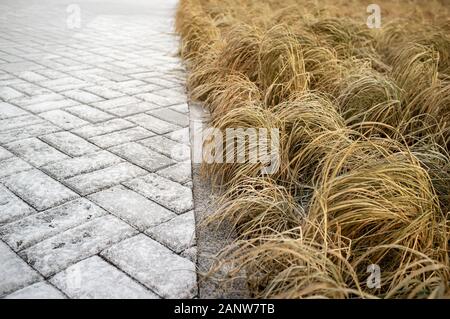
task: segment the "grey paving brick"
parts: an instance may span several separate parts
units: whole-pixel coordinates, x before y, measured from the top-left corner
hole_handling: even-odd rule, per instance
[[[20,140],[32,137],[38,136],[55,132],[60,130],[62,130],[53,124],[46,122],[37,124],[18,128],[2,132],[0,130],[0,143],[6,143]]]
[[[64,96],[61,95],[56,93],[50,93],[46,94],[41,94],[33,96],[26,96],[19,98],[10,101],[16,105],[23,107],[42,103],[47,102],[52,102],[60,100],[64,100]]]
[[[17,116],[23,115],[27,114],[27,112],[18,107],[8,103],[4,102],[0,102],[0,119],[4,119]]]
[[[34,168],[26,162],[16,157],[12,157],[6,159],[0,160],[0,178],[3,177],[19,172],[23,171]]]
[[[184,161],[190,159],[190,147],[181,143],[175,141],[163,136],[154,136],[147,139],[141,140],[138,142],[143,145],[153,149],[165,155],[178,161]]]
[[[45,119],[62,128],[66,130],[70,130],[79,127],[89,124],[89,123],[63,110],[52,110],[54,111],[43,112],[45,113],[40,113],[40,116]]]
[[[37,116],[29,114],[25,115],[12,118],[4,119],[0,120],[0,131],[6,131],[18,128],[25,127],[36,124],[43,123],[45,120],[42,119]]]
[[[160,119],[182,127],[187,127],[189,124],[189,118],[184,114],[182,114],[169,108],[162,108],[148,112],[148,114],[152,115]]]
[[[77,136],[72,133],[68,132],[59,132],[40,137],[42,140],[64,153],[74,157],[83,155],[94,152],[99,150],[99,148],[86,140]]]
[[[170,180],[153,173],[143,177],[134,179],[123,184],[148,198],[153,200],[163,206],[170,209],[179,214],[183,213],[193,208],[192,191],[188,188]]]
[[[133,277],[159,295],[165,298],[193,298],[197,293],[196,275],[195,266],[192,262],[175,254],[168,249],[157,242],[142,234],[141,234],[113,246],[102,253],[103,256],[128,274]]]
[[[24,95],[24,94],[9,87],[0,87],[0,99],[4,99],[2,100],[7,101],[17,98],[18,98]]]
[[[38,167],[43,165],[62,160],[63,160],[69,157],[47,144],[36,138],[30,138],[5,144],[4,147],[21,158]]]
[[[189,128],[187,127],[185,128],[184,128],[165,134],[165,136],[173,140],[186,145],[190,145],[190,141]]]
[[[22,106],[22,108],[34,113],[40,113],[52,110],[65,108],[66,107],[73,106],[79,104],[79,103],[73,100],[69,99],[65,99],[63,100],[47,101],[34,104],[30,104]]]
[[[39,83],[44,87],[49,88],[56,92],[60,92],[70,90],[82,88],[88,85],[88,83],[86,82],[73,77],[63,77],[65,78],[61,78],[52,80],[43,81]]]
[[[8,244],[13,250],[17,251],[25,249],[35,244],[52,236],[106,214],[105,211],[85,198],[81,198],[64,204],[34,215],[29,216],[15,222],[6,225],[0,228],[0,238]]]
[[[88,139],[93,143],[99,146],[99,147],[106,148],[125,143],[146,138],[154,135],[154,133],[147,130],[141,127],[134,127],[127,129],[118,131],[107,134],[94,137]]]
[[[123,144],[109,149],[110,151],[131,162],[150,171],[155,171],[160,168],[165,167],[169,165],[174,163],[174,161],[164,155],[158,153],[140,144],[134,142],[130,142],[132,143]]]
[[[161,87],[157,85],[153,84],[146,84],[144,85],[119,89],[122,92],[130,95],[134,95],[146,93],[155,91],[161,89]]]
[[[111,213],[125,221],[131,225],[142,231],[166,221],[176,216],[174,213],[161,206],[137,193],[122,186],[115,186],[115,187],[90,195],[89,198],[90,199]]]
[[[31,71],[24,71],[17,74],[18,77],[25,80],[29,82],[38,82],[47,80],[47,78],[35,72]]]
[[[90,87],[85,87],[83,90],[91,93],[104,98],[107,99],[113,99],[124,95],[124,94],[118,91],[109,89],[109,88],[101,86],[92,86]]]
[[[28,61],[25,61],[21,62],[17,62],[0,64],[0,70],[2,70],[13,73],[18,73],[24,71],[28,71],[35,70],[43,68],[43,67],[33,62]]]
[[[37,211],[28,205],[5,187],[0,184],[0,225],[2,225],[35,213]]]
[[[191,163],[190,161],[188,162],[182,162],[165,168],[158,171],[157,170],[157,174],[164,177],[179,183],[183,184],[191,180]]]
[[[178,126],[173,124],[159,119],[155,117],[151,116],[147,114],[138,114],[125,118],[128,120],[141,126],[158,134],[162,134],[174,131],[180,128]]]
[[[136,103],[123,106],[115,108],[109,109],[108,112],[121,117],[128,116],[136,114],[145,112],[151,110],[155,108],[155,105],[146,102],[142,102],[140,103]]]
[[[194,263],[195,264],[197,264],[197,246],[193,246],[193,247],[188,248],[180,254],[183,257],[188,259]]]
[[[66,231],[43,241],[19,253],[25,260],[42,274],[47,277],[55,274],[75,263],[79,261],[97,254],[101,251],[123,240],[136,234],[137,231],[124,222],[110,215],[106,215]]]
[[[188,114],[189,112],[189,108],[187,103],[184,103],[176,105],[170,107],[170,109],[171,109],[184,114]]]
[[[87,105],[77,105],[79,106],[69,107],[64,110],[68,112],[92,123],[94,123],[103,122],[111,119],[115,117],[114,116]]]
[[[0,297],[6,295],[31,284],[40,280],[41,280],[41,276],[24,262],[21,258],[14,253],[7,245],[0,241]]]
[[[138,176],[146,174],[146,171],[136,166],[129,163],[121,163],[93,172],[80,175],[67,179],[66,182],[72,188],[82,195],[86,195],[118,184]]]
[[[26,287],[4,297],[6,299],[66,299],[63,293],[62,293],[54,287],[44,281],[42,281]]]
[[[13,157],[14,155],[2,147],[0,147],[0,160],[2,160]]]
[[[136,104],[140,102],[142,102],[141,101],[133,97],[128,96],[125,96],[121,97],[110,99],[92,104],[92,106],[96,107],[103,110],[108,110],[114,108],[132,104]]]
[[[78,263],[57,274],[49,280],[50,282],[63,291],[71,298],[80,299],[155,299],[159,298],[158,296],[147,289],[113,266],[97,256],[93,256]]]
[[[137,94],[136,97],[150,103],[155,104],[161,107],[166,106],[170,106],[176,104],[183,103],[181,102],[176,102],[174,103],[169,99],[153,93],[143,93],[141,94]]]
[[[41,87],[32,83],[24,82],[26,83],[23,83],[11,84],[10,87],[15,89],[16,90],[31,96],[36,95],[53,93],[49,90]]]
[[[195,221],[194,212],[191,211],[178,216],[168,221],[147,230],[146,234],[177,253],[179,253],[194,245],[195,243]]]
[[[2,182],[13,192],[32,206],[38,210],[45,210],[70,200],[74,199],[78,196],[66,187],[61,184],[40,171],[36,169],[31,170],[18,173],[2,178]]]
[[[74,133],[81,136],[86,138],[109,133],[121,130],[135,126],[134,124],[128,121],[121,119],[113,119],[108,121],[96,124],[87,125],[83,127],[73,130]]]
[[[59,179],[66,179],[75,176],[91,172],[105,168],[121,162],[124,160],[106,151],[100,151],[94,153],[85,155],[80,157],[74,158],[51,164],[42,167],[40,168],[49,173]]]
[[[74,100],[82,103],[87,104],[98,102],[104,100],[103,98],[91,93],[81,90],[77,89],[75,90],[71,90],[63,92],[61,93],[65,96]]]

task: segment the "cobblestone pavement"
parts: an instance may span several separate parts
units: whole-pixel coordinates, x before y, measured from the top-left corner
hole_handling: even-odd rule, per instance
[[[176,53],[178,41],[172,31],[175,0],[42,1],[2,0],[0,4],[0,297],[13,298],[45,297],[50,298],[191,298],[197,296],[195,229],[193,206],[189,138],[189,117],[184,85],[184,69]]]

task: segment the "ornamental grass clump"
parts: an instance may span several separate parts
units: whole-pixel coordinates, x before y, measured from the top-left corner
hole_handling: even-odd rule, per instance
[[[278,133],[278,167],[272,174],[264,174],[264,163],[250,161],[261,145],[248,143],[241,149],[222,141],[213,152],[222,161],[209,161],[202,164],[203,176],[211,180],[221,194],[217,211],[206,220],[214,225],[231,224],[237,239],[221,251],[209,274],[227,273],[226,282],[240,279],[245,273],[249,292],[258,298],[440,298],[450,296],[450,268],[448,243],[450,239],[450,19],[444,1],[424,2],[379,1],[382,15],[382,28],[371,29],[366,24],[368,4],[359,0],[346,1],[248,0],[180,0],[175,26],[181,37],[180,51],[188,70],[187,87],[191,100],[202,102],[211,115],[210,125],[220,132],[237,129],[247,132],[276,129]],[[234,159],[241,157],[244,161],[225,161],[227,155]]]

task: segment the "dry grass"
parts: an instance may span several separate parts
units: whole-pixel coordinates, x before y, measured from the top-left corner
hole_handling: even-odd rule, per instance
[[[280,168],[270,176],[261,176],[261,163],[212,163],[203,165],[203,173],[222,189],[223,194],[219,211],[208,221],[217,224],[226,221],[233,225],[238,234],[237,240],[220,254],[219,262],[210,270],[227,269],[230,281],[246,272],[249,290],[255,297],[300,298],[437,298],[450,295],[449,228],[450,200],[450,23],[446,1],[379,1],[382,11],[382,29],[369,29],[365,24],[367,3],[359,0],[340,1],[250,0],[181,0],[177,14],[176,27],[182,38],[180,52],[189,69],[187,85],[191,99],[201,101],[211,112],[213,126],[223,130],[230,128],[277,128],[280,132]],[[367,267],[375,263],[381,268],[381,288],[374,289],[367,286]],[[247,149],[246,156],[257,150]]]

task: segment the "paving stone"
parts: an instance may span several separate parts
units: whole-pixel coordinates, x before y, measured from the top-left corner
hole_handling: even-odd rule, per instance
[[[35,95],[46,94],[52,93],[53,92],[49,90],[41,87],[32,83],[28,83],[27,82],[23,83],[12,84],[9,86],[13,88],[16,90],[31,96]]]
[[[176,216],[175,214],[163,207],[146,198],[141,195],[122,186],[115,186],[115,187],[90,195],[89,198],[90,199],[111,213],[133,226],[142,231],[166,221]]]
[[[154,117],[147,114],[138,114],[125,118],[128,120],[141,126],[158,134],[162,134],[174,131],[180,128],[177,125],[164,121]]]
[[[11,152],[15,154],[21,158],[38,167],[43,165],[62,160],[63,160],[69,157],[52,147],[36,138],[31,138],[5,144],[5,147]]]
[[[44,120],[34,115],[29,114],[25,115],[12,118],[4,119],[0,120],[0,131],[6,131],[18,128],[25,127],[32,125],[38,124],[44,122]]]
[[[169,99],[153,93],[144,93],[136,95],[136,97],[150,103],[155,104],[161,107],[166,106],[168,106],[181,103],[182,102],[175,103],[171,103],[173,102]]]
[[[43,68],[43,67],[33,62],[27,61],[22,61],[24,62],[20,62],[8,63],[0,64],[0,70],[1,70],[12,73],[18,73],[23,71],[27,71],[40,69]]]
[[[40,280],[41,280],[41,276],[29,266],[10,249],[7,245],[0,241],[0,297],[8,294]]]
[[[106,262],[98,256],[93,256],[78,263],[57,274],[49,280],[50,282],[63,291],[71,298],[78,299],[155,299],[159,298],[158,296],[147,289],[113,266]]]
[[[38,210],[44,210],[55,206],[76,198],[77,195],[66,187],[51,178],[37,169],[30,170],[18,173],[2,178],[2,182],[11,190],[29,204]]]
[[[81,103],[88,104],[102,101],[104,100],[103,98],[88,92],[81,90],[75,89],[77,90],[72,90],[66,91],[62,93],[63,95]]]
[[[26,287],[19,290],[3,298],[7,299],[66,299],[63,293],[58,290],[46,282],[42,281]]]
[[[194,245],[195,243],[195,220],[194,213],[193,211],[185,213],[159,225],[149,229],[145,233],[162,244],[168,247],[177,253],[179,253]]]
[[[184,161],[190,159],[190,150],[189,146],[183,144],[172,140],[166,137],[162,136],[155,136],[139,141],[139,143],[143,145],[153,149],[165,155],[178,161]]]
[[[56,92],[66,91],[69,90],[78,89],[86,86],[89,84],[86,82],[73,77],[65,77],[63,78],[62,78],[40,82],[40,84],[44,87],[49,88]]]
[[[125,144],[123,144],[109,149],[110,151],[131,162],[150,171],[154,171],[174,163],[174,161],[164,155],[158,153],[140,144],[133,142]]]
[[[101,86],[92,86],[90,87],[85,87],[83,90],[91,93],[106,99],[113,99],[124,95],[123,93]]]
[[[172,81],[165,79],[162,77],[151,77],[149,78],[145,78],[146,81],[156,84],[164,88],[164,91],[169,91],[169,89],[178,86],[178,84]],[[166,96],[162,93],[158,95],[164,96]]]
[[[186,84],[184,80],[184,79],[174,79],[170,78],[166,75],[164,76],[176,85],[174,87],[158,90],[153,92],[153,93],[164,97],[171,98],[177,98],[182,99],[185,101],[179,103],[186,103],[187,94],[186,93]],[[184,72],[183,74],[183,78],[184,78]],[[181,82],[182,83],[178,83],[176,82]]]
[[[36,70],[35,72],[44,76],[50,79],[56,79],[61,78],[65,76],[65,74],[59,71],[50,69],[38,69],[40,70]]]
[[[64,153],[74,157],[83,155],[97,151],[99,148],[91,143],[69,132],[58,132],[41,137],[42,140],[56,148]]]
[[[0,147],[0,161],[5,159],[13,157],[14,155],[2,147]]]
[[[135,95],[145,93],[152,92],[161,89],[161,87],[157,85],[153,84],[147,84],[143,85],[134,87],[124,88],[120,89],[121,92],[131,95]]]
[[[40,168],[44,170],[59,179],[65,179],[79,175],[87,173],[106,168],[107,167],[122,162],[123,160],[115,155],[110,153],[106,151],[100,151],[94,153],[85,155],[81,157],[74,158],[51,164],[42,167]]]
[[[77,262],[97,254],[101,251],[110,246],[136,234],[137,231],[124,222],[110,215],[106,215],[66,231],[43,241],[19,253],[25,260],[42,274],[47,277],[51,276]]]
[[[47,78],[35,72],[31,71],[24,71],[19,73],[18,72],[17,76],[29,82],[38,82],[47,80]]]
[[[155,110],[148,112],[148,114],[149,114],[156,117],[160,119],[182,127],[187,127],[189,124],[189,119],[186,115],[170,109],[168,108],[162,108]]]
[[[24,95],[24,94],[9,87],[0,87],[0,99],[3,99],[4,101],[8,101],[12,99],[18,98]]]
[[[164,298],[193,298],[197,293],[196,276],[195,265],[190,261],[175,254],[168,249],[157,242],[142,234],[123,241],[102,252],[103,256],[125,272],[136,279],[150,289]]]
[[[90,122],[93,123],[103,122],[111,119],[115,117],[114,116],[87,105],[79,105],[74,107],[66,108],[65,111],[66,111],[81,118]]]
[[[34,96],[26,96],[12,100],[11,102],[15,104],[16,105],[23,107],[37,104],[45,102],[52,102],[60,100],[64,100],[64,98],[62,95],[55,93],[49,93],[47,94],[42,94]]]
[[[108,99],[108,100],[95,103],[92,104],[93,106],[103,110],[106,110],[131,104],[136,104],[140,102],[141,101],[133,97],[125,96],[124,97],[120,97],[112,99]]]
[[[128,121],[121,119],[113,119],[108,121],[96,124],[87,125],[83,127],[73,130],[72,132],[85,138],[101,135],[121,130],[135,126],[134,124]]]
[[[170,209],[179,214],[183,213],[193,208],[192,192],[191,189],[153,173],[143,177],[134,179],[123,184],[148,198],[153,200],[163,206]]]
[[[7,143],[24,139],[41,135],[52,133],[61,130],[61,129],[56,126],[52,124],[47,122],[37,124],[18,128],[10,130],[4,132],[0,132],[0,143]]]
[[[34,168],[26,162],[16,157],[10,157],[12,158],[5,159],[0,161],[0,178],[3,177],[19,172],[23,171]]]
[[[6,225],[0,228],[0,238],[7,243],[13,250],[17,251],[25,249],[39,242],[64,231],[82,224],[96,218],[106,214],[106,211],[84,198],[72,201],[37,214],[32,215],[12,223]]]
[[[136,166],[129,163],[121,163],[93,172],[80,175],[67,179],[65,182],[82,195],[85,195],[116,185],[133,178],[147,173],[146,171]]]
[[[28,205],[5,187],[0,184],[0,225],[2,225],[35,213],[37,211]]]
[[[131,104],[115,108],[109,109],[108,112],[109,112],[116,115],[117,116],[123,117],[145,112],[151,110],[155,108],[155,105],[150,104],[145,102],[143,102],[139,103]]]
[[[197,264],[197,246],[193,246],[193,247],[188,248],[180,254],[183,257],[188,259],[194,263],[195,264]]]
[[[182,162],[165,168],[158,171],[157,170],[157,174],[164,177],[179,183],[183,184],[187,182],[191,179],[191,163],[190,161],[188,162]]]
[[[70,99],[64,99],[66,100],[47,101],[34,104],[31,104],[22,106],[22,108],[34,113],[40,113],[52,110],[65,108],[66,107],[73,106],[78,104],[79,103],[75,101]]]
[[[187,127],[165,134],[165,136],[173,140],[186,145],[190,145],[190,141],[189,128]]]
[[[118,90],[120,91],[124,89],[138,87],[146,84],[147,83],[139,80],[127,80],[129,81],[113,82],[109,83],[108,86],[110,88],[114,90]]]
[[[18,107],[5,102],[0,102],[0,119],[4,119],[17,116],[23,115],[27,114],[27,112]]]
[[[111,133],[90,138],[90,141],[95,144],[102,148],[106,148],[121,144],[146,138],[154,135],[154,133],[147,130],[141,127],[134,127],[127,129],[118,131]]]
[[[187,103],[184,103],[176,105],[170,107],[170,109],[171,109],[184,114],[188,114],[189,112],[189,108]]]
[[[70,130],[75,128],[80,127],[89,123],[69,113],[62,110],[52,110],[54,111],[45,112],[40,114],[40,116],[60,127],[66,130]]]
[[[0,56],[0,243],[16,252],[16,260],[29,262],[32,273],[41,273],[32,282],[21,282],[8,292],[1,292],[2,285],[11,278],[3,279],[3,262],[6,258],[0,248],[0,297],[15,298],[137,298],[192,297],[197,295],[195,267],[195,246],[186,248],[179,231],[185,224],[178,214],[192,214],[192,193],[186,165],[178,163],[189,159],[189,131],[181,129],[189,124],[185,90],[185,68],[176,54],[180,40],[170,32],[173,8],[171,3],[151,19],[143,16],[109,15],[97,16],[84,31],[67,34],[51,23],[58,8],[45,5],[37,6],[13,5],[3,1],[0,7],[9,13],[0,22],[2,32]],[[136,252],[131,244],[115,262],[98,256],[102,252],[139,234],[145,239]],[[178,230],[166,238],[158,238],[166,229],[161,225],[174,220],[180,221],[173,226]],[[124,184],[148,175],[149,171],[157,174],[137,183],[132,190]],[[26,272],[12,267],[17,272],[5,274],[19,282]],[[32,37],[23,32],[24,20],[34,32]],[[92,203],[95,213],[91,214],[82,203]],[[141,232],[152,232],[164,245]],[[84,14],[91,15],[90,8],[84,8]],[[179,271],[180,264],[190,272]],[[108,150],[118,151],[119,157]]]

